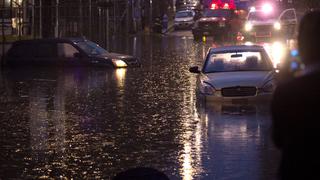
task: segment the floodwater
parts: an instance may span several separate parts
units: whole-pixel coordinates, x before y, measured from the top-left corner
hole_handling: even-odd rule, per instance
[[[202,65],[203,59],[211,43],[194,42],[189,36],[176,35],[172,36],[139,36],[118,40],[108,44],[109,49],[117,52],[132,54],[140,58],[142,62],[142,68],[110,70],[99,68],[33,68],[5,69],[0,73],[0,179],[72,179],[110,179],[117,173],[133,167],[152,167],[164,172],[171,179],[212,179],[216,180],[233,179],[248,180],[275,179],[279,156],[270,139],[270,115],[267,103],[243,105],[221,104],[204,105],[196,102],[195,93],[196,75],[187,72],[190,65]]]

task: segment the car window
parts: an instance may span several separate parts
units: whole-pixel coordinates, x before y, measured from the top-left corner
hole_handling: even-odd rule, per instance
[[[223,9],[218,9],[220,10],[206,10],[203,15],[205,17],[231,17],[232,15],[232,11]]]
[[[274,13],[267,14],[262,11],[256,11],[254,12],[250,12],[248,16],[248,20],[251,21],[261,21],[272,20],[276,20],[277,18],[276,14]]]
[[[33,49],[34,49],[32,45],[27,43],[23,43],[21,44],[17,44],[15,45],[9,50],[8,55],[10,57],[21,58],[32,57],[33,55]]]
[[[204,69],[205,73],[220,72],[244,71],[267,71],[272,70],[273,67],[271,62],[270,61],[266,56],[266,55],[258,51],[248,51],[244,52],[236,52],[218,53],[214,53],[210,54],[207,61]]]
[[[294,10],[290,10],[286,12],[281,16],[281,21],[295,20],[296,18]]]
[[[89,55],[94,55],[92,56],[99,55],[100,55],[108,53],[108,51],[104,49],[97,44],[90,41],[78,41],[80,42],[75,42],[77,46],[81,48],[83,51]]]
[[[57,57],[56,48],[54,43],[39,43],[36,48],[36,57],[44,58]]]
[[[176,14],[176,18],[190,17],[193,17],[193,13],[191,12],[179,12]]]
[[[73,58],[75,53],[79,53],[79,51],[74,47],[70,44],[66,43],[58,43],[58,57],[71,58]]]

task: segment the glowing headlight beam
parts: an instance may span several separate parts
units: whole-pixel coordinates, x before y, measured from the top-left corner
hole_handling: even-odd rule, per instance
[[[277,23],[274,23],[274,29],[279,30],[281,29],[281,24],[279,22],[275,22]]]
[[[245,31],[249,32],[249,31],[253,30],[251,29],[253,28],[251,23],[246,23],[245,26]]]
[[[272,5],[268,4],[264,4],[262,7],[262,11],[267,14],[271,13],[273,10],[273,9]]]
[[[249,9],[250,12],[255,12],[256,10],[256,8],[254,7],[250,7],[250,11]]]

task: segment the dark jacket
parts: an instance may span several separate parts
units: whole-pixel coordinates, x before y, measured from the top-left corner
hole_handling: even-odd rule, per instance
[[[280,85],[275,91],[272,105],[273,127],[273,140],[275,144],[282,152],[282,157],[279,171],[280,179],[320,179],[320,148],[319,144],[320,140],[320,70],[319,70]]]

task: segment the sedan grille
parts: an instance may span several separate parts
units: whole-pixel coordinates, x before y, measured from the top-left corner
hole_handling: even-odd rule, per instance
[[[222,96],[227,97],[234,97],[251,96],[255,96],[257,92],[257,88],[255,87],[230,87],[226,88],[222,88]]]

